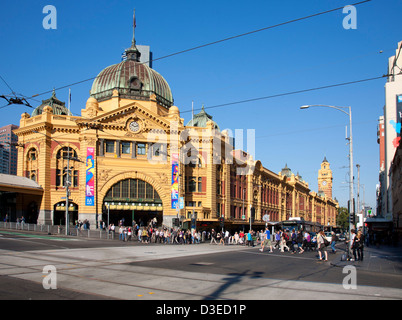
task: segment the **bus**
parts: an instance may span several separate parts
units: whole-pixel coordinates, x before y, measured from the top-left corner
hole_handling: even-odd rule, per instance
[[[300,218],[290,218],[289,220],[281,221],[276,224],[275,227],[278,230],[284,230],[289,229],[287,230],[292,231],[293,229],[297,232],[298,230],[305,231],[316,234],[317,233],[321,230],[323,230],[323,226],[319,223],[317,222],[305,221],[304,219]]]

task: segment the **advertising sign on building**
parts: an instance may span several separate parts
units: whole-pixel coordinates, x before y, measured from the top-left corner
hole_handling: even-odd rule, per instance
[[[94,147],[88,147],[87,149],[86,166],[86,176],[85,197],[85,205],[88,206],[94,206],[94,179],[95,175],[94,158]]]
[[[176,209],[178,208],[179,190],[179,163],[178,158],[179,158],[178,154],[174,153],[176,154],[172,154],[172,175],[171,196],[171,207],[172,209]]]
[[[397,132],[397,137],[400,137],[401,135],[401,130],[402,112],[402,95],[398,95],[397,97],[396,120],[396,126],[395,128]]]

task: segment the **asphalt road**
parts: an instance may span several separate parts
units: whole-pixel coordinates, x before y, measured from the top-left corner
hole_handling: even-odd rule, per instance
[[[394,272],[373,272],[363,269],[357,269],[357,290],[345,290],[342,285],[345,276],[344,269],[331,263],[337,256],[329,254],[329,262],[317,261],[316,252],[307,252],[300,254],[259,252],[258,247],[251,248],[240,246],[221,246],[205,244],[197,245],[167,245],[153,244],[147,245],[129,242],[68,238],[0,231],[0,299],[67,300],[125,299],[141,301],[148,300],[168,300],[173,301],[200,300],[235,300],[344,299],[402,299],[402,269]],[[57,290],[45,289],[42,282],[44,277],[44,266],[52,265],[57,271]]]

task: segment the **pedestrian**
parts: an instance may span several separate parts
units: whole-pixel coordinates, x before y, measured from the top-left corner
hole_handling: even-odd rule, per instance
[[[357,261],[363,261],[363,256],[364,240],[364,236],[362,232],[362,231],[359,230],[356,237],[358,240],[358,244],[356,249],[357,253]]]
[[[224,246],[224,239],[221,232],[218,232],[217,235],[217,241],[220,243],[218,244],[223,244]]]
[[[299,254],[302,254],[304,252],[303,245],[303,235],[301,231],[302,230],[298,230],[296,239],[297,243],[297,246],[299,250]]]
[[[119,232],[119,240],[124,240],[124,236],[123,232],[124,230],[122,225],[120,223]]]
[[[326,247],[324,239],[325,235],[323,231],[321,229],[317,235],[317,244],[318,248],[319,260],[322,260],[324,253],[325,259],[324,261],[328,261],[328,254],[326,250]]]
[[[261,243],[261,249],[258,249],[262,252],[264,251],[264,247],[267,246],[271,247],[269,252],[272,253],[273,251],[273,249],[271,241],[271,237],[270,232],[268,227],[266,227],[266,229],[264,233],[262,234],[264,235],[263,239]]]
[[[140,242],[141,244],[142,230],[141,228],[138,228],[137,232],[137,236],[138,242]]]
[[[336,235],[334,231],[331,231],[331,245],[332,253],[334,253],[335,255],[336,251],[335,245],[336,243]]]
[[[274,249],[276,248],[280,249],[281,235],[280,230],[277,230],[275,234],[275,242]]]
[[[362,232],[359,230],[355,236],[353,242],[352,248],[353,252],[354,260],[357,261],[363,260],[363,244],[362,240],[363,240],[362,236]]]
[[[217,244],[217,238],[216,240],[217,236],[216,232],[213,228],[211,231],[211,239],[210,243],[211,245],[214,241],[215,244]]]
[[[127,234],[127,241],[131,241],[132,235],[132,228],[130,227],[128,227]]]
[[[148,243],[148,233],[145,226],[144,226],[142,230],[142,231],[141,237],[142,243]]]
[[[239,243],[239,236],[238,232],[235,232],[234,237],[234,241],[236,245]]]
[[[351,231],[350,239],[345,242],[349,244],[348,247],[348,259],[346,260],[353,261],[355,260],[352,258],[351,257],[356,255],[356,252],[354,250],[354,239],[356,235],[356,232],[353,228]]]
[[[254,247],[252,235],[252,230],[248,230],[250,231],[246,234],[247,244],[249,246],[250,246]]]
[[[225,233],[224,240],[225,244],[229,244],[229,240],[230,234],[228,230],[226,230]]]
[[[287,245],[286,237],[286,233],[284,231],[281,236],[280,251],[283,252],[284,252],[285,247],[289,253],[290,249]]]
[[[296,229],[293,229],[291,235],[291,244],[292,254],[295,254],[296,252],[297,240],[297,236],[295,230]]]
[[[311,249],[311,236],[309,232],[305,231],[304,236],[304,245],[305,251],[310,251]]]

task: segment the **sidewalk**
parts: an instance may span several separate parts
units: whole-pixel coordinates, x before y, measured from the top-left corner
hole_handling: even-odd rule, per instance
[[[397,274],[402,275],[402,247],[396,247],[385,245],[383,245],[377,248],[376,246],[364,247],[363,257],[363,261],[341,261],[341,257],[345,251],[345,245],[338,245],[337,248],[338,249],[335,258],[331,261],[331,265],[339,267],[343,267],[348,265],[352,265],[361,270],[366,270],[366,271],[383,273],[392,274]]]

